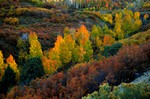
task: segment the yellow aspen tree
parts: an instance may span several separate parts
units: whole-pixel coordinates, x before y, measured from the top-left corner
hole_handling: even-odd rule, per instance
[[[121,39],[124,38],[124,33],[121,28],[122,24],[121,25],[122,21],[122,14],[120,13],[121,14],[116,13],[115,18],[116,23],[115,24],[114,30],[116,33],[116,37],[117,39]]]
[[[111,25],[113,22],[113,18],[111,14],[109,14],[107,15],[108,21]]]
[[[84,46],[79,46],[77,44],[73,50],[73,52],[72,59],[73,63],[80,63],[84,61],[84,56],[86,53],[83,47]]]
[[[140,18],[140,12],[136,11],[134,14],[134,18],[135,20]]]
[[[90,40],[92,43],[92,49],[95,51],[93,52],[94,54],[92,55],[97,56],[98,52],[99,54],[100,49],[101,45],[102,47],[101,38],[103,38],[103,35],[102,30],[99,26],[93,25],[92,30],[90,33]]]
[[[125,35],[127,35],[133,32],[133,28],[131,27],[133,27],[132,20],[132,16],[131,18],[130,14],[126,14],[123,19],[122,26],[122,28],[125,33]]]
[[[30,49],[29,47],[30,51],[28,52],[30,53],[30,57],[42,57],[42,50],[40,42],[39,43],[38,38],[35,32],[31,32],[29,36]]]
[[[50,66],[51,64],[52,66],[55,65],[57,65],[54,67],[59,68],[61,66],[60,55],[59,57],[60,51],[60,45],[63,41],[63,40],[62,36],[58,35],[54,46],[53,48],[49,50],[48,59],[50,59],[50,60],[55,62],[51,62]],[[57,63],[55,64],[52,63]]]
[[[3,55],[1,50],[0,53],[0,82],[4,74],[5,69],[4,64],[4,60]]]
[[[139,13],[138,11],[134,13],[134,29],[135,31],[139,30],[139,29],[142,24],[142,22],[140,18],[140,11]]]
[[[83,47],[86,53],[84,55],[84,60],[87,61],[89,61],[92,57],[93,59],[93,51],[90,40],[88,40]]]
[[[45,74],[52,74],[57,70],[56,66],[56,62],[53,60],[49,59],[45,56],[42,56],[42,66],[43,64]]]
[[[99,49],[98,52],[99,50],[102,51],[103,49],[103,44],[102,40],[98,37],[96,37],[96,45]],[[94,49],[94,51],[95,51],[95,50]]]
[[[78,30],[78,31],[75,35],[78,42],[79,42],[79,46],[82,46],[84,51],[85,51],[84,58],[85,61],[89,61],[93,54],[93,51],[90,40],[88,39],[90,39],[90,35],[88,31],[84,25],[82,25]]]
[[[20,77],[20,72],[15,61],[15,60],[11,54],[6,60],[7,64],[10,65],[10,66],[16,74],[16,80],[19,81]]]
[[[60,58],[60,59],[62,63],[62,64],[66,64],[70,62],[72,59],[72,52],[74,48],[75,43],[75,39],[74,41],[72,37],[69,33],[68,35],[65,35],[64,38],[63,42],[60,44],[60,56],[59,54]]]
[[[94,41],[96,37],[102,37],[103,33],[102,35],[102,30],[99,26],[93,25],[92,28],[92,30],[90,34],[90,38],[93,42]]]
[[[88,31],[84,25],[82,25],[78,30],[78,31],[76,34],[75,32],[75,36],[77,40],[80,44],[80,45],[84,45],[86,42],[87,41],[89,40],[90,35]]]
[[[61,44],[60,48],[60,52],[59,57],[60,55],[60,61],[61,61],[63,65],[69,63],[71,60],[72,54],[69,48],[65,42],[64,40]]]

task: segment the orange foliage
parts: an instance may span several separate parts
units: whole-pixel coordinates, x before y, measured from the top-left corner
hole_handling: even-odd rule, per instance
[[[56,42],[55,43],[55,47],[51,50],[55,50],[56,52],[60,52],[59,51],[60,44],[63,40],[62,36],[58,35],[57,38]]]
[[[12,63],[16,64],[12,55],[10,55],[6,60],[7,63]]]
[[[57,62],[56,62],[53,60],[48,59],[47,57],[43,56],[42,58],[42,62],[44,69],[44,70],[46,74],[51,74],[55,72],[57,70],[56,65]]]
[[[149,19],[149,14],[144,14],[144,19],[145,21],[148,17]]]
[[[109,8],[109,4],[107,2],[105,6],[107,7],[105,8]]]
[[[114,43],[115,40],[109,35],[106,35],[105,34],[103,43],[105,46],[109,46]]]
[[[10,66],[16,74],[16,80],[19,81],[20,77],[20,73],[16,63],[15,60],[11,54],[6,60],[7,64],[11,65]]]
[[[90,35],[88,31],[84,25],[82,25],[78,30],[78,31],[75,35],[75,36],[79,41],[81,45],[84,45],[89,39]]]
[[[138,11],[134,13],[134,19],[139,19],[140,17],[140,11],[139,13]]]

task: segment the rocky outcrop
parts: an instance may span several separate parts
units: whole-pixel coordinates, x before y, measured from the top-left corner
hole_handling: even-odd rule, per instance
[[[150,84],[150,68],[139,77],[130,83],[141,83]]]

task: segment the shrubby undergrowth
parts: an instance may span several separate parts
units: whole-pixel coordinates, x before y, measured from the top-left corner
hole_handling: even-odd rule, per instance
[[[99,62],[95,62],[89,63],[79,64],[73,67],[66,73],[61,72],[52,76],[46,77],[46,76],[41,79],[37,79],[32,81],[28,86],[20,87],[22,86],[15,87],[12,89],[10,93],[8,93],[7,97],[34,97],[38,97],[36,96],[43,98],[49,97],[50,98],[62,98],[60,97],[69,98],[80,98],[83,96],[96,90],[98,90],[100,84],[104,82],[108,82],[111,86],[120,84],[122,82],[128,82],[132,81],[135,77],[135,73],[139,72],[148,66],[150,57],[150,44],[148,41],[147,43],[137,46],[135,46],[125,47],[120,50],[119,51],[116,56],[114,56]],[[31,92],[33,93],[28,93]]]

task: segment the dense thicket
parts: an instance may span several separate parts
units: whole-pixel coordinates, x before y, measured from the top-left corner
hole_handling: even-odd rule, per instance
[[[46,77],[41,79],[37,79],[31,82],[28,87],[26,86],[22,87],[20,86],[13,88],[11,92],[7,94],[8,99],[10,97],[15,97],[13,98],[20,97],[36,97],[47,98],[45,97],[54,98],[62,98],[62,97],[67,99],[72,98],[80,98],[88,93],[90,93],[96,90],[98,90],[100,84],[104,82],[108,82],[111,86],[120,84],[122,82],[129,82],[135,78],[135,73],[140,73],[140,71],[145,69],[149,63],[150,57],[150,41],[146,43],[138,46],[134,46],[124,47],[120,50],[119,51],[116,56],[111,57],[102,61],[98,62],[87,63],[79,64],[72,68],[66,73],[61,72],[52,76]]]
[[[116,43],[110,46],[106,46],[105,45],[104,50],[105,51],[101,52],[103,56],[108,57],[115,55],[122,46],[122,44],[120,43]]]
[[[121,85],[113,87],[113,88],[106,83],[106,84],[101,85],[99,91],[96,91],[91,94],[87,94],[89,95],[86,97],[81,98],[84,99],[118,99],[116,98],[123,99],[128,99],[132,98],[139,99],[149,99],[150,93],[149,94],[150,90],[150,85],[148,84],[140,83],[136,84],[132,84],[122,83]]]

